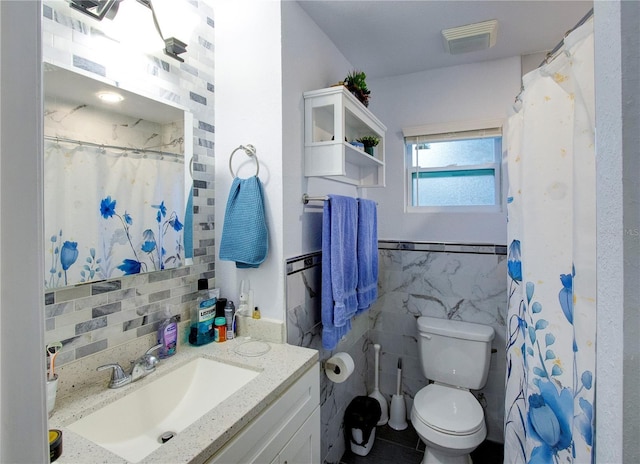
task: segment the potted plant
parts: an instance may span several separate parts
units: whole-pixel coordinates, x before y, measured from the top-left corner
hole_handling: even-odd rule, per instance
[[[367,107],[369,98],[370,92],[367,87],[366,80],[366,75],[363,71],[352,70],[347,76],[344,81],[344,84],[353,95],[361,102]]]
[[[375,136],[364,136],[359,138],[356,140],[364,145],[365,152],[372,156],[374,155],[373,151],[373,147],[377,146],[379,142],[379,138]]]

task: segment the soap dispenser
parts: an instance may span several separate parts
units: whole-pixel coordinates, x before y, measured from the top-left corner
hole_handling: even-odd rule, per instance
[[[158,356],[161,359],[168,358],[176,353],[177,345],[178,326],[177,325],[176,317],[171,315],[169,311],[165,308],[164,313],[164,318],[159,325],[158,330],[158,344],[161,345]]]

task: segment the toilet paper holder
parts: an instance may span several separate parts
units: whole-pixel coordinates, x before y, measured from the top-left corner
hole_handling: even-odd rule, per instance
[[[339,375],[341,371],[340,367],[336,364],[330,361],[331,360],[326,360],[321,363],[322,370],[326,370],[328,369],[335,373],[337,375]]]
[[[340,352],[335,354],[321,363],[324,372],[331,382],[342,383],[348,379],[354,371],[354,362],[351,356],[345,352]]]

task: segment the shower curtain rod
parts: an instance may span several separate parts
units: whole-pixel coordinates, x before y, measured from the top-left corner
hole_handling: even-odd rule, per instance
[[[565,38],[572,32],[581,26],[589,20],[595,14],[592,7],[578,22],[575,26],[565,33],[565,35],[550,52],[548,52],[545,58],[538,66],[539,68],[549,63],[553,59],[564,44]],[[520,91],[515,98],[516,106],[521,100],[521,96],[524,89],[524,85],[522,82]]]
[[[562,47],[564,44],[564,38],[572,32],[581,26],[592,17],[594,13],[594,9],[592,7],[587,13],[587,14],[583,16],[573,28],[566,32],[564,37],[558,43],[546,56],[544,60],[540,63],[538,67],[540,67],[548,63]]]
[[[144,154],[149,153],[164,156],[174,157],[177,160],[184,160],[184,156],[180,154],[150,149],[145,149],[130,147],[102,144],[66,138],[65,137],[49,136],[45,135],[44,138],[46,140],[76,144],[82,146],[86,146],[98,148],[120,150],[137,154]],[[178,141],[182,142],[181,137]]]

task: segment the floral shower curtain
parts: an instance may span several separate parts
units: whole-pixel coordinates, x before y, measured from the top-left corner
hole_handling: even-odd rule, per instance
[[[565,38],[563,51],[554,60],[523,77],[524,88],[515,114],[508,120],[507,151],[509,179],[508,218],[508,289],[509,293],[505,419],[505,463],[594,463],[594,414],[596,318],[594,100],[593,41],[593,20],[589,21]]]
[[[154,154],[122,153],[102,148],[46,140],[45,145],[45,197],[44,201],[45,219],[45,289],[176,267],[181,265],[184,255],[183,237],[184,205],[184,163],[171,155],[162,159]]]

